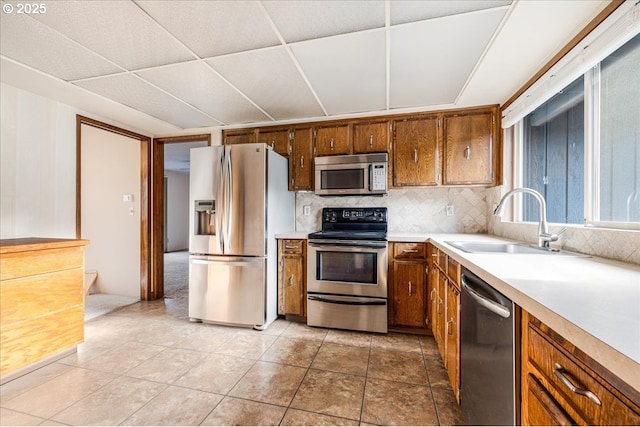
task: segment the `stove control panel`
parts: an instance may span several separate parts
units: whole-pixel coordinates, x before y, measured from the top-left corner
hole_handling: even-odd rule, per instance
[[[387,223],[387,208],[324,208],[322,218],[323,223],[350,223],[354,222],[363,223]]]

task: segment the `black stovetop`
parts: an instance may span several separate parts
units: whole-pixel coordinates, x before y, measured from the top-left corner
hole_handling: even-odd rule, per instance
[[[309,234],[309,239],[361,240],[366,240],[385,241],[387,230],[387,208],[323,208],[322,217],[322,231]]]

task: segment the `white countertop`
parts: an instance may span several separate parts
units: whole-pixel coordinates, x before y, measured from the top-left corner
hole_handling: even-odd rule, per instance
[[[640,392],[640,266],[589,256],[564,256],[556,254],[503,254],[467,253],[448,245],[445,241],[493,241],[504,242],[510,240],[487,235],[469,234],[389,233],[387,237],[390,242],[431,242],[513,301],[567,339],[599,363]],[[304,239],[308,233],[291,233],[275,237]]]

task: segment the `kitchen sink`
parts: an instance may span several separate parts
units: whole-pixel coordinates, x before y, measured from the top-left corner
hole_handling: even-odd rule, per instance
[[[547,250],[533,246],[518,243],[498,242],[459,241],[444,241],[449,245],[468,253],[491,253],[514,254],[538,254],[542,255],[547,254],[581,256],[580,254],[577,254],[552,250]]]

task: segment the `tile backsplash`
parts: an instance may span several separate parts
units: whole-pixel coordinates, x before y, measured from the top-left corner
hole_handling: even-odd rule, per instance
[[[382,197],[321,197],[311,193],[297,192],[296,197],[296,230],[304,232],[318,231],[321,227],[321,213],[323,207],[387,207],[389,218],[389,232],[440,232],[463,233],[487,233],[487,209],[486,195],[487,189],[481,188],[434,188],[432,189],[406,189],[390,190],[388,194]],[[453,206],[454,213],[451,217],[446,215],[447,205]],[[303,215],[304,206],[310,206],[310,216]]]

